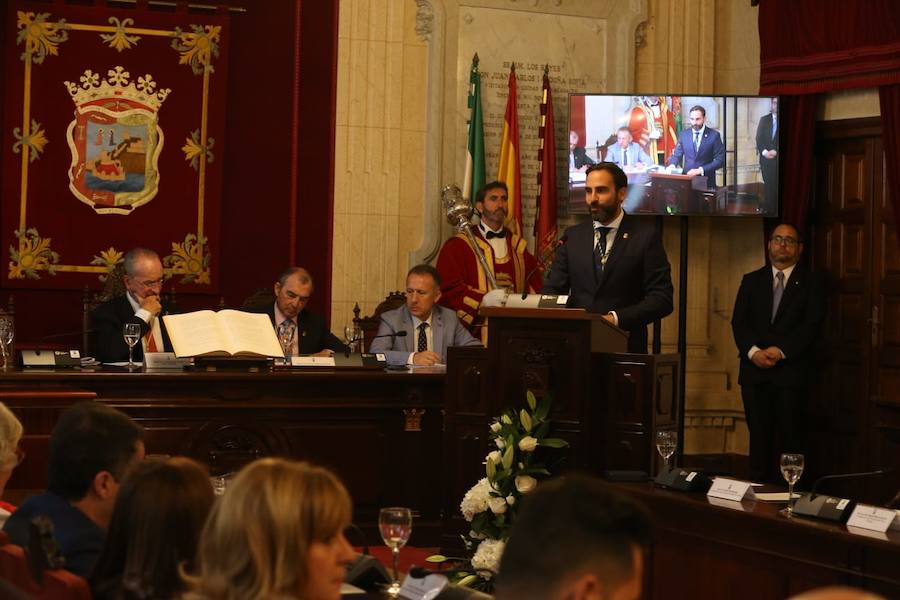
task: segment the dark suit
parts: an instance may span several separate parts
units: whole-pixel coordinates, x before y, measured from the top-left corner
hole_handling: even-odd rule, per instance
[[[129,355],[128,346],[123,337],[123,328],[125,323],[139,323],[142,335],[146,335],[150,327],[147,323],[135,315],[135,311],[130,304],[125,294],[97,306],[91,314],[91,321],[94,332],[94,345],[93,352],[96,359],[101,362],[116,362],[127,361]],[[164,345],[164,351],[171,352],[172,346],[163,321],[160,316],[178,312],[177,308],[167,303],[163,303],[161,313],[156,317],[159,321]],[[134,361],[143,361],[143,343],[137,343],[134,348]]]
[[[371,353],[384,353],[389,365],[406,365],[410,354],[416,351],[419,334],[414,327],[413,317],[406,305],[381,314],[381,321],[376,335],[384,335],[406,330],[406,337],[381,337],[373,340],[370,349]],[[439,305],[434,305],[432,309],[432,335],[433,351],[440,355],[442,363],[446,361],[448,348],[452,346],[482,346],[481,342],[474,338],[459,320],[453,310]]]
[[[575,147],[572,151],[574,167],[578,169],[584,166],[590,166],[596,163],[591,158],[587,156],[585,147]]]
[[[651,223],[640,221],[627,213],[622,220],[605,267],[601,271],[594,253],[594,230],[592,221],[587,221],[568,229],[563,237],[568,241],[558,249],[548,277],[542,289],[542,293],[569,294],[569,306],[582,308],[595,313],[617,312],[620,327],[630,333],[628,352],[643,353],[647,351],[647,324],[670,314],[673,309],[673,290],[669,264],[659,235]]]
[[[776,458],[783,451],[804,451],[804,415],[808,392],[815,370],[816,347],[826,310],[826,291],[823,277],[797,264],[785,285],[785,290],[773,322],[771,315],[773,303],[774,278],[771,266],[767,266],[744,276],[737,295],[732,318],[732,328],[740,359],[739,379],[750,436],[751,475],[755,480],[780,479],[776,474]],[[753,346],[763,349],[773,346],[778,347],[786,357],[769,369],[757,367],[747,356]],[[780,437],[780,449],[774,446],[776,430]]]
[[[105,539],[105,532],[82,512],[60,496],[48,492],[40,495],[29,497],[9,518],[3,528],[12,543],[27,548],[29,537],[29,523],[32,518],[40,515],[48,517],[54,525],[54,536],[65,559],[65,569],[82,577],[88,577],[103,547]]]
[[[299,338],[298,351],[300,355],[315,354],[325,349],[329,349],[336,352],[345,352],[348,348],[327,328],[323,318],[304,309],[298,315]],[[276,331],[278,326],[275,322],[275,302],[246,309],[247,312],[264,313],[268,315]]]
[[[677,165],[683,161],[683,168],[684,172],[697,168],[703,168],[704,174],[707,178],[707,184],[710,189],[716,186],[716,171],[725,165],[725,147],[719,132],[706,126],[701,137],[699,149],[695,150],[693,138],[693,129],[689,128],[680,132],[677,146],[668,161],[668,165]]]
[[[773,116],[771,112],[760,118],[756,134],[756,144],[759,155],[760,168],[764,184],[764,203],[762,212],[770,213],[777,208],[778,198],[778,155],[774,158],[767,158],[762,155],[762,150],[778,150],[778,137],[777,132],[773,135],[772,127],[773,123]]]

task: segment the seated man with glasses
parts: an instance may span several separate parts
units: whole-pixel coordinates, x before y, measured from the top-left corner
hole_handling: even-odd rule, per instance
[[[134,347],[134,361],[142,361],[145,352],[172,352],[172,347],[161,316],[177,311],[174,307],[164,304],[160,295],[164,278],[162,265],[157,252],[144,248],[135,248],[125,255],[123,266],[124,270],[123,281],[126,292],[123,296],[111,299],[97,307],[92,314],[92,325],[95,334],[94,353],[96,359],[102,362],[128,361],[129,349],[123,335],[124,323],[137,323],[141,327],[142,341]]]
[[[732,319],[732,328],[740,359],[739,380],[749,434],[751,477],[755,482],[778,481],[778,458],[782,452],[804,453],[806,425],[806,407],[810,388],[816,373],[817,345],[826,313],[826,293],[824,277],[799,263],[804,246],[796,228],[788,224],[780,224],[773,232],[768,247],[769,265],[744,275],[735,302]]]

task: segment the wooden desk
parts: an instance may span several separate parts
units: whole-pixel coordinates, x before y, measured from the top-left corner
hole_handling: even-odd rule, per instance
[[[841,584],[865,588],[889,598],[900,598],[900,532],[889,532],[884,540],[848,532],[845,526],[800,518],[788,519],[778,514],[784,504],[757,502],[740,504],[743,510],[711,505],[704,495],[679,493],[656,488],[649,484],[616,484],[617,488],[643,503],[650,511],[654,522],[656,539],[652,546],[646,598],[687,599],[780,599],[818,586]]]
[[[25,431],[23,445],[27,456],[6,487],[12,492],[45,488],[48,438],[60,412],[75,402],[93,399],[123,411],[145,428],[147,454],[186,455],[209,465],[213,473],[232,471],[260,456],[282,456],[306,460],[333,468],[345,482],[355,502],[355,521],[366,529],[371,544],[381,541],[376,529],[378,508],[401,504],[417,510],[412,544],[423,546],[438,545],[442,464],[441,436],[444,374],[370,371],[278,372],[207,372],[42,371],[0,372],[0,398],[22,421]]]

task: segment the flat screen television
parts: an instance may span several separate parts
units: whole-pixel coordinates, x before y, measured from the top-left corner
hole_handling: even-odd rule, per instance
[[[669,215],[763,216],[774,217],[778,215],[779,125],[777,117],[778,97],[673,95],[571,94],[569,98],[569,157],[568,179],[570,212],[586,212],[584,184],[586,167],[600,161],[617,162],[628,175],[629,187],[624,209],[631,214]]]

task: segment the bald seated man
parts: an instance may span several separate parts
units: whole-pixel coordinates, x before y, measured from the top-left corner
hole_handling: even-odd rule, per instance
[[[283,271],[274,285],[275,302],[249,308],[247,312],[264,313],[268,315],[276,332],[283,328],[293,329],[292,356],[306,355],[331,356],[336,352],[344,352],[348,349],[339,339],[328,330],[324,318],[307,310],[307,305],[314,292],[314,282],[308,271],[300,267],[289,267]]]

